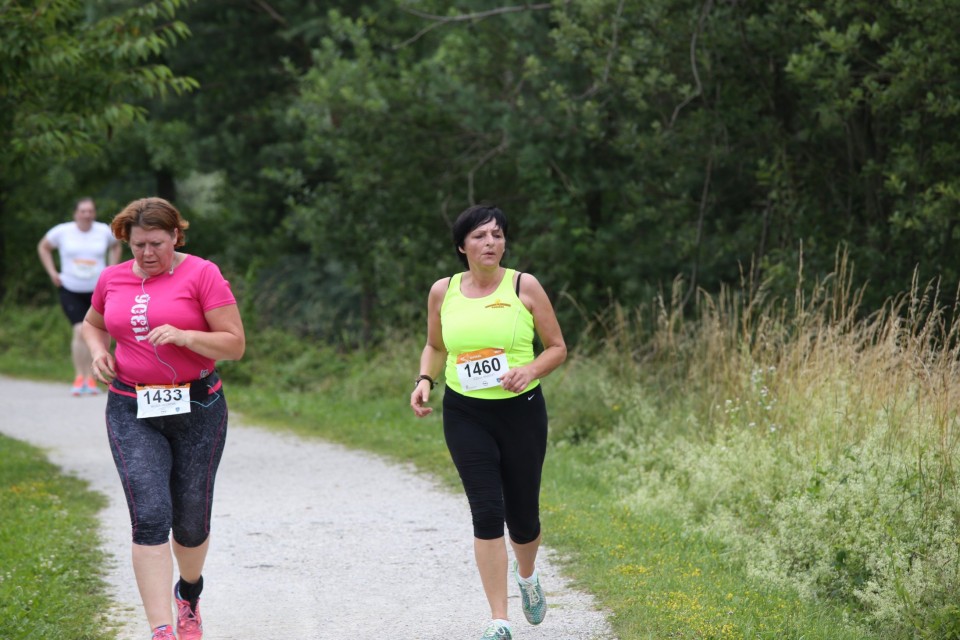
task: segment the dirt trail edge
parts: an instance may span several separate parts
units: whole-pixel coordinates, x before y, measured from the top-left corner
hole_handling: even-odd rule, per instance
[[[210,548],[201,607],[207,640],[315,640],[350,638],[354,640],[469,640],[478,638],[489,615],[473,562],[469,514],[464,497],[444,490],[412,469],[363,452],[243,425],[234,413],[216,487]],[[105,396],[71,398],[68,385],[31,382],[0,376],[0,433],[44,448],[50,460],[108,497],[110,505],[101,513],[103,546],[112,559],[105,571],[122,640],[147,640],[149,633],[129,561],[129,523],[122,491],[107,443],[104,418]],[[546,549],[539,566],[550,609],[545,621],[536,628],[523,620],[516,585],[510,585],[510,608],[515,640],[613,640],[609,626],[588,595],[570,588]]]

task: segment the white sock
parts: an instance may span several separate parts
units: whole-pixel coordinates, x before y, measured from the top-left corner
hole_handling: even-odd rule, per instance
[[[533,573],[529,577],[525,577],[521,576],[518,568],[517,572],[517,576],[521,581],[526,582],[532,584],[537,581],[537,569],[535,568]]]
[[[495,619],[491,621],[493,622],[491,623],[497,623],[506,628],[509,630],[511,629],[509,621],[502,619]]]

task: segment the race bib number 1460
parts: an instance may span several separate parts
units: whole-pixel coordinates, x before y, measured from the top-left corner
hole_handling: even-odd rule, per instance
[[[465,391],[471,391],[500,386],[501,378],[509,369],[504,349],[498,348],[486,348],[480,350],[462,353],[457,356],[456,368],[461,387]]]
[[[136,389],[138,408],[137,418],[144,418],[183,414],[190,412],[190,383],[185,383],[180,385],[138,385]]]

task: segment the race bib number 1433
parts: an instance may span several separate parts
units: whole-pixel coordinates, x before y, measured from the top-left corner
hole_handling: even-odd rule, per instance
[[[138,408],[137,418],[143,418],[182,414],[190,412],[190,383],[185,383],[180,385],[138,385],[136,389]]]

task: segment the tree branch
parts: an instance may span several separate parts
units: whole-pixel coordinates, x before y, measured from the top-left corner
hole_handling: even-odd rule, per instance
[[[602,79],[599,82],[595,81],[592,84],[578,99],[584,99],[590,97],[598,92],[608,82],[613,57],[618,47],[619,27],[619,22],[623,12],[624,0],[618,2],[617,10],[612,23],[612,40],[610,48],[608,52],[605,67],[602,75]]]
[[[771,214],[773,209],[773,202],[772,198],[768,197],[763,212],[761,233],[759,247],[751,273],[751,278],[750,289],[751,297],[756,293],[759,288],[763,273],[762,268],[763,259],[765,254],[769,231]]]
[[[565,189],[571,194],[575,194],[575,190],[573,186],[572,182],[557,164],[552,157],[548,161],[551,167],[558,174]]]
[[[691,284],[683,301],[681,306],[685,307],[696,290],[698,285],[698,277],[704,221],[706,210],[708,209],[710,185],[712,176],[714,158],[712,152],[708,155],[705,173],[705,178],[700,201],[694,251],[694,260],[691,271]]]
[[[254,3],[262,9],[276,21],[285,27],[288,26],[286,19],[272,7],[269,3],[264,0],[254,0]]]
[[[553,8],[553,3],[541,3],[516,6],[510,6],[479,12],[449,16],[441,16],[427,13],[407,7],[399,7],[404,11],[421,18],[433,21],[433,23],[422,29],[410,38],[394,47],[395,50],[411,44],[433,29],[447,24],[485,19],[490,17],[512,13],[531,11],[547,10]]]
[[[506,132],[502,130],[500,143],[494,148],[490,150],[482,156],[475,166],[468,172],[468,201],[470,205],[476,204],[474,197],[474,177],[475,173],[494,157],[506,150],[509,145]]]
[[[696,48],[698,39],[703,30],[706,18],[712,8],[713,0],[706,0],[702,8],[698,21],[698,25],[691,38],[690,47],[690,58],[692,71],[696,85],[696,91],[680,103],[675,109],[668,125],[668,128],[672,128],[681,110],[698,97],[702,96],[703,92],[703,88],[697,67]]]

